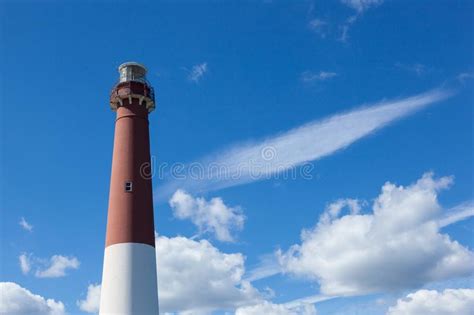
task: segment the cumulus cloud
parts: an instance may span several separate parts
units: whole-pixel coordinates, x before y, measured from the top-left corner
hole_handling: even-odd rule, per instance
[[[442,293],[435,290],[420,290],[409,294],[403,299],[398,300],[395,306],[389,308],[387,315],[461,315],[472,315],[474,308],[474,289],[445,289]]]
[[[191,81],[198,83],[200,80],[208,70],[207,62],[203,62],[205,63],[198,64],[193,66],[188,76],[188,79]]]
[[[313,279],[319,282],[322,293],[328,295],[353,295],[416,287],[431,281],[438,281],[470,275],[474,270],[474,253],[446,235],[440,233],[438,220],[441,215],[441,208],[437,199],[438,193],[451,185],[454,180],[450,177],[434,178],[433,173],[426,173],[415,183],[407,187],[394,185],[388,182],[383,185],[381,194],[374,200],[371,213],[363,214],[355,203],[343,202],[343,206],[352,207],[351,213],[341,216],[341,203],[335,206],[331,204],[313,229],[303,230],[301,237],[301,244],[294,245],[286,252],[278,251],[277,256],[285,272]]]
[[[78,307],[83,311],[90,313],[99,313],[100,299],[101,285],[99,284],[92,284],[88,286],[87,295],[85,299],[83,300],[78,300],[77,303]]]
[[[320,221],[324,223],[330,223],[330,221],[340,216],[341,212],[344,208],[348,208],[351,215],[358,215],[361,210],[361,202],[356,199],[347,198],[345,199],[340,199],[328,205],[326,210],[321,217]]]
[[[321,71],[317,73],[316,73],[309,71],[304,71],[301,76],[301,80],[305,82],[324,81],[328,80],[337,76],[337,73],[333,72]]]
[[[160,311],[164,313],[178,313],[184,315],[208,314],[215,310],[233,310],[239,307],[260,303],[266,295],[255,288],[247,281],[242,278],[245,271],[245,257],[240,253],[227,254],[220,251],[209,242],[205,240],[196,241],[183,237],[176,237],[170,238],[163,236],[156,236],[156,247],[158,284]],[[82,310],[89,312],[95,312],[99,309],[100,293],[100,286],[89,286],[86,299],[78,302]]]
[[[25,230],[29,232],[32,232],[33,228],[33,225],[32,225],[26,221],[27,220],[23,217],[22,216],[19,222],[19,225]]]
[[[62,277],[66,275],[66,270],[71,269],[78,269],[80,264],[79,260],[77,258],[72,256],[70,257],[59,255],[53,255],[49,260],[36,257],[32,254],[23,253],[18,257],[20,268],[23,274],[27,274],[34,268],[36,269],[35,276],[41,278],[51,278]]]
[[[19,256],[19,260],[20,268],[23,274],[28,274],[31,269],[31,267],[30,256],[25,253],[24,253]]]
[[[314,305],[310,304],[293,308],[288,307],[284,304],[274,304],[268,301],[264,301],[261,303],[256,305],[238,308],[235,313],[235,315],[263,315],[261,314],[270,315],[316,315],[317,313]]]
[[[173,195],[169,201],[175,217],[182,220],[187,219],[191,220],[198,228],[200,234],[208,232],[213,234],[217,240],[229,242],[235,241],[231,232],[234,230],[241,230],[244,224],[245,218],[239,207],[230,207],[224,204],[222,198],[213,198],[208,201],[201,197],[196,198],[182,190],[177,190]]]
[[[28,290],[13,282],[0,282],[1,301],[0,306],[0,314],[19,315],[62,315],[66,313],[64,305],[62,302],[51,299],[46,299],[39,295],[34,294]]]
[[[38,269],[35,274],[36,277],[43,278],[53,278],[62,277],[66,275],[66,269],[78,269],[80,264],[79,260],[75,257],[68,257],[60,255],[53,255],[50,259],[48,267],[42,269]]]
[[[158,280],[160,305],[161,310],[165,312],[190,312],[199,314],[206,313],[219,309],[230,309],[260,302],[261,294],[248,282],[242,279],[245,270],[244,263],[244,256],[239,253],[227,254],[220,251],[206,240],[195,241],[184,237],[169,238],[164,236],[159,236],[156,241]]]

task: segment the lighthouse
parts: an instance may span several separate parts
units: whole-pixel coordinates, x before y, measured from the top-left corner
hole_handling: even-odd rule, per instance
[[[119,66],[120,81],[112,88],[110,99],[110,107],[116,114],[112,165],[103,270],[100,306],[100,315],[155,315],[159,314],[155,248],[154,225],[148,115],[155,107],[154,90],[146,78],[146,68],[137,62],[128,62]]]

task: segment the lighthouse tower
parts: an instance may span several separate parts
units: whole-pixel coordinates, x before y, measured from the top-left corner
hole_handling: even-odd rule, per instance
[[[112,110],[116,112],[114,143],[107,224],[100,307],[100,314],[129,315],[155,315],[159,313],[158,302],[152,188],[149,138],[148,115],[155,107],[153,88],[146,79],[146,69],[143,65],[133,62],[127,62],[119,66],[120,80],[111,91],[110,102]]]

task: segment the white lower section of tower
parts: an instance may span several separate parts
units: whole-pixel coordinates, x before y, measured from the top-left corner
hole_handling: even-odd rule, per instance
[[[137,243],[121,243],[107,246],[105,250],[102,282],[100,306],[100,315],[159,315],[157,284],[157,277],[155,248],[149,245]]]

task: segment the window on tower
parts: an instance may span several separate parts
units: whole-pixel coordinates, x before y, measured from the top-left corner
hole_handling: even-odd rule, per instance
[[[126,181],[125,184],[125,191],[128,192],[132,192],[133,190],[133,182],[130,181]]]

